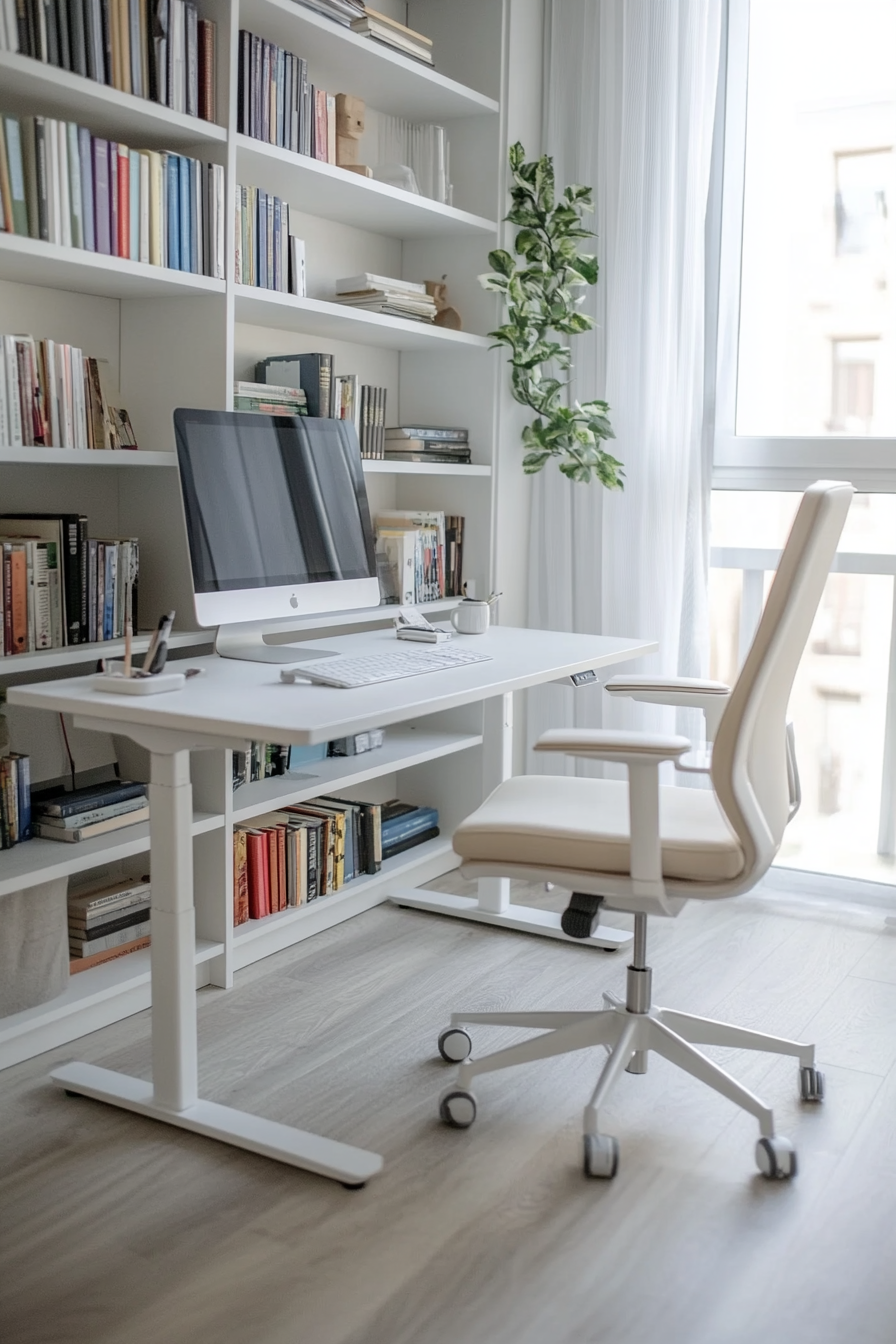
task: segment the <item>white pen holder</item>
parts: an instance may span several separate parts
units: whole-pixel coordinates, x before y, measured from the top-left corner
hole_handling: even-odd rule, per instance
[[[123,663],[111,663],[106,672],[96,674],[92,680],[93,689],[101,692],[137,696],[143,696],[179,690],[185,685],[186,678],[183,672],[162,672],[148,677],[124,676]]]

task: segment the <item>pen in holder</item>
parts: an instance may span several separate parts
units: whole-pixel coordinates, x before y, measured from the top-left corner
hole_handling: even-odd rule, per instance
[[[134,669],[132,663],[131,590],[129,584],[126,601],[124,662],[109,664],[103,673],[95,675],[92,683],[95,690],[120,694],[143,696],[181,689],[187,680],[183,672],[164,672],[168,649],[168,641],[176,613],[172,612],[162,615],[152,637],[141,670]]]

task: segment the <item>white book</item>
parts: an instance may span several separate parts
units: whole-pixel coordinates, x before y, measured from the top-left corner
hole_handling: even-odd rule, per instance
[[[82,184],[79,144],[79,129],[76,123],[66,123],[68,147],[69,187],[71,226],[71,246],[84,249],[85,244],[83,219]]]
[[[12,444],[8,403],[6,364],[5,346],[0,338],[0,446],[8,447]]]
[[[27,610],[27,651],[33,652],[35,648],[35,560],[34,550],[36,543],[32,540],[25,540],[23,544],[26,558]]]
[[[67,346],[62,343],[55,343],[56,378],[60,435],[58,446],[66,448],[73,447],[72,435],[70,369]]]
[[[71,369],[73,397],[74,434],[73,439],[74,447],[81,449],[87,449],[88,445],[86,403],[84,377],[84,359],[82,350],[76,347],[71,348]]]
[[[288,240],[289,245],[290,277],[290,292],[299,297],[305,297],[307,292],[306,275],[306,257],[304,240],[291,235]]]
[[[343,278],[336,281],[335,290],[337,294],[347,294],[356,293],[368,290],[387,290],[415,294],[426,295],[425,284],[386,277],[368,273],[364,273],[359,275]]]
[[[48,384],[46,391],[47,399],[47,413],[49,417],[51,444],[55,447],[62,447],[59,393],[57,370],[56,343],[48,338],[45,342],[47,376]]]
[[[405,606],[414,604],[416,600],[416,557],[417,535],[416,531],[383,529],[378,532],[376,545],[378,550],[386,557],[392,574],[394,589],[400,605]]]
[[[10,447],[23,447],[20,391],[17,352],[15,338],[11,335],[3,336],[4,360],[6,370],[7,408],[9,420]]]
[[[146,151],[139,151],[139,246],[138,254],[139,261],[148,265],[150,261],[150,154]]]
[[[214,185],[214,194],[216,205],[214,243],[214,255],[215,261],[214,278],[225,279],[225,174],[223,165],[214,164],[212,168]]]
[[[58,196],[61,232],[60,242],[67,247],[72,247],[72,229],[69,176],[68,132],[67,123],[56,121],[56,134],[58,145]]]
[[[186,112],[186,11],[185,0],[171,0],[169,25],[169,40],[172,50],[171,68],[172,72],[172,87],[169,94],[169,104],[175,111]]]

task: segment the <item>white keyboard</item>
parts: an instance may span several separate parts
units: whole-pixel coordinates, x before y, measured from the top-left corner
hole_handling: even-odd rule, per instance
[[[471,664],[492,660],[490,655],[461,648],[439,648],[432,650],[415,649],[367,655],[321,658],[283,668],[280,674],[282,681],[293,682],[304,680],[340,688],[355,688],[431,672],[449,670]]]

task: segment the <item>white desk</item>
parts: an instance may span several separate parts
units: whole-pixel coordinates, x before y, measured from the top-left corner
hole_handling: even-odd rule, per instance
[[[128,736],[151,753],[152,991],[152,1083],[80,1062],[58,1068],[51,1077],[67,1091],[86,1095],[356,1186],[375,1175],[383,1165],[379,1155],[199,1099],[194,968],[195,927],[192,862],[190,751],[231,746],[241,749],[249,739],[308,745],[476,702],[484,702],[483,791],[487,792],[511,773],[512,692],[590,669],[600,669],[656,651],[656,645],[645,641],[496,627],[468,642],[492,656],[492,661],[353,690],[281,683],[277,666],[207,657],[199,660],[207,672],[178,692],[135,698],[94,691],[89,677],[10,688],[10,703],[73,715],[76,727]],[[384,896],[447,914],[562,937],[557,916],[510,905],[506,880],[482,882],[478,901],[417,892],[388,892]],[[349,653],[396,648],[393,633],[383,630],[331,638],[302,645]],[[629,935],[608,929],[593,945],[611,948],[629,940]]]

